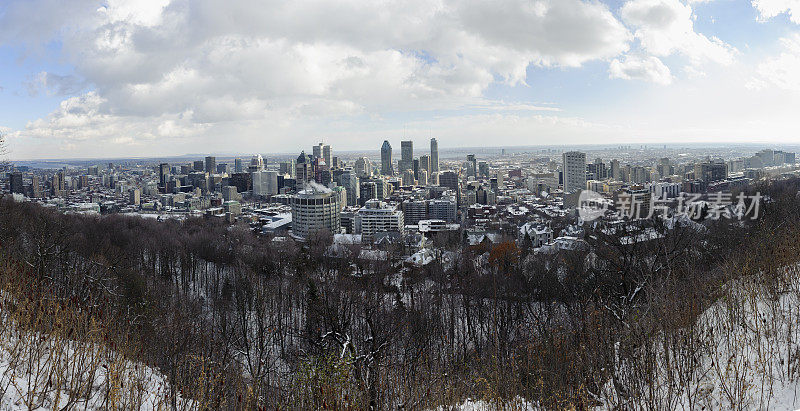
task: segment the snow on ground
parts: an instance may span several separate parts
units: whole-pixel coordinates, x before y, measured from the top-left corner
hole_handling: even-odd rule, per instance
[[[634,359],[617,363],[617,377],[621,386],[637,387],[637,381],[649,376],[653,378],[653,384],[638,385],[646,395],[629,395],[625,399],[610,381],[606,384],[601,395],[605,403],[597,409],[622,408],[657,408],[683,410],[705,409],[776,410],[794,410],[800,408],[800,307],[799,267],[793,267],[794,273],[786,277],[795,284],[785,283],[768,287],[764,278],[750,278],[727,285],[725,294],[702,313],[693,325],[680,330],[671,331],[668,338],[662,333],[650,346],[658,363],[651,375],[644,362]]]
[[[96,410],[107,409],[139,409],[150,410],[171,408],[169,402],[170,387],[165,377],[156,370],[139,363],[130,361],[120,354],[100,344],[76,341],[62,336],[47,335],[18,329],[8,315],[0,310],[0,410],[35,410],[68,409]],[[193,408],[193,402],[181,399],[178,394],[176,404],[179,409]]]

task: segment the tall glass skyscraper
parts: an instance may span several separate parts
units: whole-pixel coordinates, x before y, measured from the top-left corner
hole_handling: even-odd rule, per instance
[[[381,174],[390,176],[393,175],[392,158],[392,148],[389,142],[385,140],[381,148]]]
[[[430,173],[439,172],[439,162],[438,143],[436,138],[431,138],[430,143]]]

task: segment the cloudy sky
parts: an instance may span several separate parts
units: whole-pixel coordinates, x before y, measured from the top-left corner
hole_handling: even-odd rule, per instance
[[[383,139],[411,139],[423,144],[434,135],[442,147],[556,144],[704,142],[800,143],[800,0],[504,0],[500,1],[424,0],[389,1],[185,0],[4,0],[0,2],[0,130],[6,133],[13,159],[179,155],[189,153],[296,152],[322,140],[341,150],[378,149]]]

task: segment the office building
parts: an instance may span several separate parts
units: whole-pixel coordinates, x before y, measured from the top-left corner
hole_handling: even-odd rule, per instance
[[[416,180],[414,176],[413,170],[409,169],[406,169],[402,174],[402,185],[407,186],[411,186],[416,184]]]
[[[235,158],[234,169],[234,173],[240,173],[244,172],[243,161],[241,158]]]
[[[308,182],[312,180],[314,176],[313,172],[312,161],[311,157],[305,154],[304,150],[298,157],[296,161],[295,170],[295,175],[296,185],[298,190],[302,190]]]
[[[15,172],[10,174],[10,189],[11,193],[15,193],[24,194],[23,178],[23,174],[20,172]]]
[[[458,174],[453,171],[445,171],[439,173],[439,186],[446,187],[451,189],[455,191],[459,191],[459,187]]]
[[[723,161],[714,161],[711,160],[694,165],[694,173],[695,179],[700,180],[706,183],[722,180],[726,178],[728,173],[727,168],[727,164]],[[771,156],[773,154],[772,150],[765,150],[760,153],[768,152]]]
[[[392,148],[389,142],[385,140],[381,148],[381,174],[389,176],[393,175],[392,156]]]
[[[315,232],[326,230],[331,233],[338,233],[340,229],[340,212],[342,207],[340,194],[316,184],[312,184],[301,190],[290,198],[290,204],[292,212],[292,232],[295,237],[305,239]]]
[[[482,161],[478,163],[478,175],[481,177],[488,178],[489,176],[489,167],[487,162]]]
[[[612,179],[617,180],[621,180],[622,176],[620,168],[620,164],[619,160],[615,159],[613,159],[610,164],[609,177]]]
[[[431,169],[431,157],[428,155],[421,155],[419,158],[419,170],[425,170],[429,176],[433,171]]]
[[[435,173],[439,172],[439,158],[438,143],[435,138],[431,138],[430,143],[430,172]]]
[[[259,154],[257,154],[252,157],[247,171],[251,173],[263,171],[264,169],[264,162],[263,157]]]
[[[413,141],[401,141],[401,159],[398,165],[399,167],[398,173],[403,173],[407,170],[411,169],[413,170]]]
[[[416,225],[421,220],[428,219],[428,201],[420,199],[405,200],[401,205],[406,225]]]
[[[362,243],[370,243],[374,241],[374,236],[379,233],[393,232],[401,234],[404,234],[404,216],[403,212],[394,207],[388,205],[380,200],[373,199],[366,202],[364,206],[357,213],[355,219],[355,232],[362,234]]]
[[[574,193],[585,188],[586,184],[586,154],[581,152],[573,151],[563,153],[562,160],[563,186],[563,191],[566,193]]]
[[[278,194],[278,173],[274,171],[262,171],[251,173],[252,185],[252,192],[254,196],[265,197]]]
[[[359,178],[356,171],[351,168],[346,168],[343,170],[337,170],[334,174],[334,180],[337,184],[345,189],[346,193],[346,206],[354,206],[359,204],[360,188]]]
[[[132,205],[137,206],[141,204],[141,193],[139,188],[134,188],[129,190],[129,204]]]
[[[209,156],[205,157],[205,172],[211,174],[215,173],[216,171],[216,158],[213,156]]]
[[[367,157],[360,157],[355,161],[353,170],[357,176],[362,178],[365,177],[369,177],[372,173],[372,165],[370,161]]]
[[[477,165],[476,156],[473,154],[469,154],[468,156],[467,154],[466,172],[466,176],[469,177],[475,177],[477,174]]]
[[[323,145],[322,148],[322,158],[325,162],[325,163],[329,168],[333,168],[333,164],[331,154],[331,146],[329,145]]]

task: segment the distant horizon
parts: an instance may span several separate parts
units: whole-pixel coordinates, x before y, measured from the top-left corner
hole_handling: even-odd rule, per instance
[[[731,149],[739,147],[743,148],[778,149],[800,149],[800,143],[789,144],[785,143],[764,143],[754,142],[744,143],[740,142],[730,143],[704,142],[674,142],[670,143],[658,143],[582,144],[515,145],[509,146],[444,147],[440,145],[439,150],[440,154],[468,152],[473,151],[477,153],[490,150],[513,150],[510,154],[524,150],[537,149],[552,149],[564,151],[579,150],[593,151],[608,149],[617,149],[628,146],[632,150],[649,149],[647,150],[669,149],[692,148],[722,148]],[[149,160],[175,160],[202,159],[206,156],[211,156],[223,158],[237,158],[248,159],[255,155],[259,155],[271,157],[289,157],[298,155],[303,151],[310,155],[312,146],[307,149],[300,149],[295,152],[255,152],[245,153],[223,152],[201,153],[189,153],[177,155],[140,156],[130,157],[97,157],[75,158],[49,158],[9,159],[9,163],[60,162],[85,162],[94,161],[103,162]],[[369,150],[338,150],[332,145],[334,156],[338,153],[349,155],[356,155],[361,154],[379,156],[380,148]],[[397,148],[397,154],[393,153],[393,157],[399,157],[399,143],[397,147],[392,144],[393,151]],[[419,148],[420,152],[429,152],[429,145],[425,145],[424,148]],[[414,145],[414,153],[418,152],[418,146]]]

